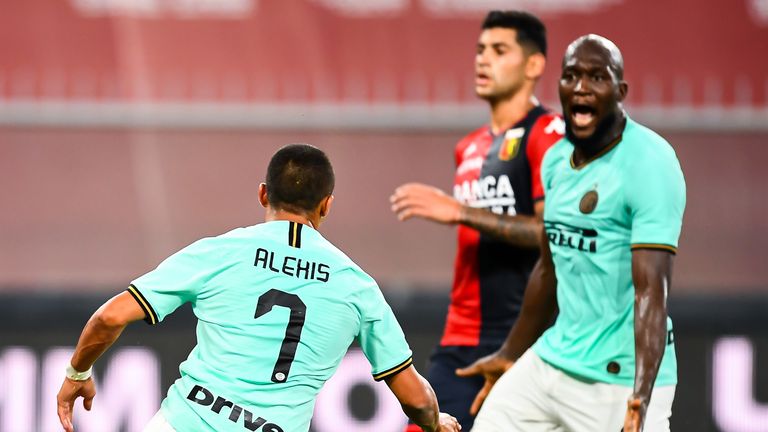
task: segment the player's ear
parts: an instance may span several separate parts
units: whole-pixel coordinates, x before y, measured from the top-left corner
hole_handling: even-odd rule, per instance
[[[620,80],[618,84],[618,101],[622,103],[625,99],[628,93],[628,87],[629,87],[627,82],[623,80]]]
[[[328,195],[321,203],[320,207],[320,211],[319,213],[321,218],[325,218],[329,213],[334,199],[334,195]]]
[[[259,184],[258,193],[258,198],[260,203],[264,208],[268,208],[269,207],[269,203],[267,193],[267,187],[265,183],[261,183]]]
[[[546,57],[541,53],[533,53],[527,57],[525,73],[528,79],[535,80],[539,78],[543,75],[546,63]]]

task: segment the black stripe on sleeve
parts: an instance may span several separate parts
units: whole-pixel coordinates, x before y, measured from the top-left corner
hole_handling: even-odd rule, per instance
[[[136,301],[145,313],[144,321],[150,325],[155,325],[158,321],[157,316],[155,312],[150,304],[137,288],[132,284],[126,289]]]
[[[394,367],[380,373],[373,375],[374,381],[380,381],[397,374],[408,368],[412,363],[412,357],[409,357],[407,360],[401,363]]]

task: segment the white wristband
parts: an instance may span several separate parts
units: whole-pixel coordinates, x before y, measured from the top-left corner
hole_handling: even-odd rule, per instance
[[[80,372],[75,369],[69,364],[66,369],[66,377],[71,380],[76,381],[84,381],[88,379],[92,376],[92,367],[88,368],[86,371]]]

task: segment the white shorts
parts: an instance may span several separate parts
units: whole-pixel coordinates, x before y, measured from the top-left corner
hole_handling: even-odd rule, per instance
[[[473,432],[618,432],[622,430],[627,407],[627,401],[632,392],[632,388],[612,384],[587,382],[576,379],[548,364],[529,349],[497,382],[486,399],[474,423]],[[644,424],[644,432],[666,432],[670,430],[669,421],[676,386],[654,388]]]
[[[167,421],[163,415],[161,410],[159,410],[148,423],[143,430],[143,432],[177,432]]]

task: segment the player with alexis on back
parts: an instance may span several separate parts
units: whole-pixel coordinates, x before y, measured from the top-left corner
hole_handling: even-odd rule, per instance
[[[282,147],[270,160],[265,182],[259,186],[258,199],[266,210],[265,223],[234,230],[221,236],[201,239],[166,259],[156,269],[135,280],[126,291],[109,300],[96,311],[84,328],[57,398],[59,420],[66,431],[73,432],[72,409],[79,396],[88,410],[96,393],[90,367],[113,344],[128,323],[142,319],[153,326],[188,301],[198,319],[197,344],[180,367],[181,376],[171,387],[159,410],[143,432],[213,432],[236,431],[291,432],[308,430],[317,394],[336,369],[355,338],[372,365],[373,379],[385,381],[411,420],[427,431],[454,432],[461,428],[455,418],[440,413],[433,390],[411,365],[411,351],[396,319],[375,281],[317,231],[333,202],[334,174],[329,160],[321,150],[303,143]]]
[[[491,11],[484,20],[475,55],[475,93],[490,104],[490,123],[474,131],[461,140],[455,148],[456,171],[453,198],[431,186],[414,183],[399,186],[391,197],[392,209],[400,220],[418,217],[440,223],[458,225],[458,245],[450,304],[442,339],[431,358],[427,378],[434,387],[442,410],[457,417],[465,430],[469,430],[474,422],[469,407],[483,384],[483,379],[464,379],[455,376],[455,370],[497,350],[519,313],[526,282],[539,253],[538,234],[542,228],[544,195],[540,179],[540,164],[547,149],[562,137],[563,119],[540,105],[534,96],[535,87],[545,68],[547,48],[545,25],[530,13],[515,11]]]

